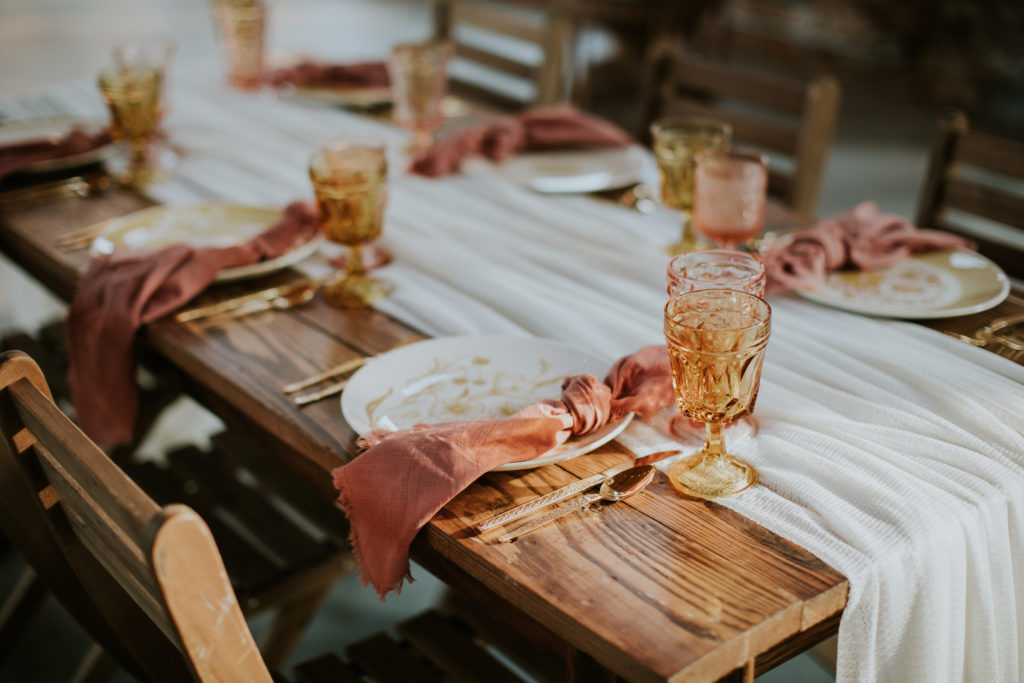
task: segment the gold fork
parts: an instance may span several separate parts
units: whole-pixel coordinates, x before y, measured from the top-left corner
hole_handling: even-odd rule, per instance
[[[308,388],[329,379],[355,371],[364,365],[367,361],[380,355],[376,354],[373,356],[357,357],[341,363],[322,372],[284,386],[281,390],[286,394],[291,394],[303,389]],[[316,391],[294,397],[293,401],[300,406],[315,402],[342,392],[347,385],[349,378],[345,378]],[[414,335],[387,350],[388,351],[422,340],[424,336]]]

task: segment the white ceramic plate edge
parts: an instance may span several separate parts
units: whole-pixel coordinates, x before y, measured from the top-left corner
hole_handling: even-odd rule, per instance
[[[591,451],[611,441],[625,429],[633,418],[633,413],[628,413],[615,422],[606,425],[595,432],[580,438],[584,443],[575,447],[571,440],[554,448],[546,453],[529,460],[506,463],[490,471],[509,471],[538,468],[545,465],[570,459]],[[451,340],[474,340],[485,348],[488,341],[525,340],[551,344],[587,356],[596,357],[562,341],[536,337],[505,335],[462,335],[450,337],[439,337],[425,340],[417,344]],[[407,353],[416,343],[390,350],[372,359],[365,364],[350,377],[347,387],[358,386],[357,377],[360,373],[372,372],[373,365],[383,362],[387,363],[389,353]],[[363,433],[372,427],[362,419],[351,412],[345,398],[352,393],[345,392],[339,401],[342,414],[347,423],[358,433]],[[609,361],[606,367],[611,367]]]
[[[85,117],[56,115],[14,119],[6,121],[0,120],[0,131],[22,128],[30,130],[37,126],[41,131],[51,129],[66,132],[76,125],[80,125],[92,130],[106,127],[108,121],[95,117]],[[117,144],[111,141],[101,147],[74,155],[34,163],[18,171],[19,173],[36,174],[82,166],[107,160],[118,152]],[[22,139],[26,141],[44,136],[42,132],[38,135],[29,135]],[[1,141],[0,144],[16,144],[18,139]]]
[[[232,282],[272,273],[300,262],[316,253],[325,241],[322,235],[318,234],[310,240],[275,258],[248,265],[222,270],[213,281],[220,283]],[[235,208],[249,210],[253,209],[262,210],[279,216],[282,210],[278,207],[247,205],[235,202],[220,202],[214,201],[180,205],[158,205],[111,219],[90,245],[90,256],[111,253],[115,248],[108,236],[115,232],[129,219],[137,220],[142,216],[149,214],[156,215],[170,208],[206,205],[219,206],[226,209]]]
[[[798,295],[810,301],[839,310],[882,318],[909,320],[923,320],[962,316],[982,312],[996,306],[1006,299],[1011,289],[1011,283],[1009,278],[999,266],[983,255],[975,251],[967,249],[945,250],[946,251],[962,251],[986,262],[989,268],[993,270],[1000,283],[1000,291],[987,300],[968,306],[917,311],[906,311],[902,313],[888,312],[881,312],[868,306],[845,305],[827,298],[814,295],[817,290],[794,290]]]

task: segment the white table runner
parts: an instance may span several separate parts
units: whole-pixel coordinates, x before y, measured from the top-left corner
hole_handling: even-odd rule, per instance
[[[850,578],[850,599],[840,627],[839,681],[1018,681],[1024,660],[1024,367],[917,325],[858,317],[785,296],[771,299],[775,318],[756,412],[761,426],[756,439],[739,432],[727,437],[730,448],[758,467],[762,485],[724,504],[814,553]],[[471,163],[467,174],[435,181],[404,175],[400,149],[406,135],[392,127],[341,112],[237,93],[212,84],[175,89],[171,99],[170,136],[187,153],[175,177],[150,193],[159,200],[175,203],[216,198],[267,205],[312,195],[304,167],[315,146],[333,138],[374,136],[393,144],[391,188],[384,238],[396,261],[379,273],[396,283],[395,294],[377,307],[431,334],[504,333],[551,337],[615,358],[648,343],[661,343],[665,256],[659,250],[678,230],[675,216],[668,212],[647,216],[587,198],[540,196],[504,181],[488,163]],[[55,113],[103,113],[92,84],[80,83],[0,103],[0,115],[11,117]],[[625,437],[634,447],[657,449],[650,430],[638,425]]]

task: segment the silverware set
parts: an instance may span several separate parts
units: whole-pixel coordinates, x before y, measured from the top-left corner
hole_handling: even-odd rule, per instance
[[[512,529],[497,538],[498,543],[511,541],[542,527],[558,518],[602,500],[617,501],[643,490],[654,478],[653,463],[680,454],[680,450],[669,450],[654,453],[635,460],[618,463],[598,473],[545,494],[486,519],[476,525],[478,531],[485,532],[570,499],[574,499]],[[596,493],[586,493],[596,487],[600,487]]]
[[[0,193],[0,205],[7,205],[67,197],[75,197],[84,198],[109,189],[114,184],[111,176],[105,173],[95,173],[91,174],[83,174],[48,182],[34,184]]]
[[[208,325],[215,325],[259,312],[271,310],[287,310],[309,302],[323,283],[320,279],[304,279],[298,281],[231,298],[212,304],[205,305],[179,312],[175,316],[176,322],[190,322],[201,321]]]

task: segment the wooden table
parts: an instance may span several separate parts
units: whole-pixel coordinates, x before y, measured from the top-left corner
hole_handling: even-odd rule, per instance
[[[498,510],[593,473],[632,455],[614,442],[594,455],[527,472],[488,474],[451,502],[420,533],[413,546],[414,558],[444,581],[544,638],[553,632],[629,681],[714,680],[728,675],[753,676],[836,632],[849,587],[844,577],[807,552],[715,503],[686,500],[673,493],[663,475],[642,495],[508,544],[485,543],[471,532],[471,525]],[[224,326],[208,328],[164,319],[145,328],[143,342],[179,368],[191,393],[233,427],[257,437],[317,495],[334,501],[329,471],[354,455],[354,436],[331,399],[299,409],[278,389],[284,384],[350,358],[385,351],[417,332],[376,311],[338,311],[319,299],[298,310],[253,316]],[[69,298],[88,259],[86,252],[64,254],[51,247],[55,235],[150,205],[150,201],[121,189],[97,197],[9,207],[0,221],[0,244],[6,254],[59,296]],[[218,288],[206,298],[230,296],[239,286]]]

